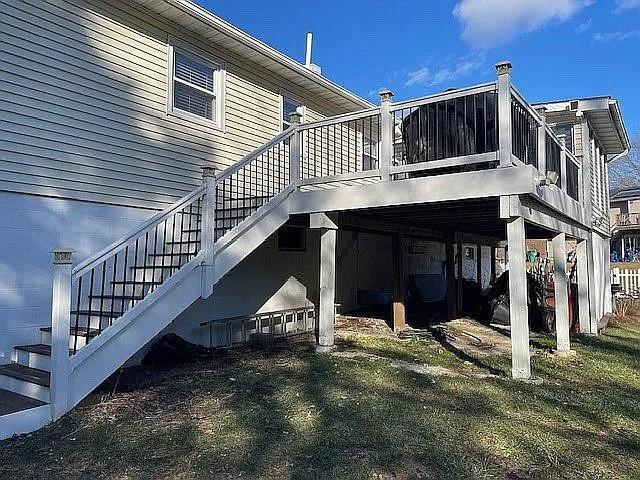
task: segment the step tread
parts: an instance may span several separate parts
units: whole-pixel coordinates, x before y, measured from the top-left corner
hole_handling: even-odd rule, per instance
[[[51,356],[51,346],[44,344],[34,344],[30,345],[25,345],[15,346],[14,349],[46,356]],[[69,349],[69,353],[72,354],[73,353],[72,349]]]
[[[196,239],[189,241],[167,241],[166,244],[169,245],[174,244],[172,245],[185,244],[197,244],[201,243],[201,240],[194,240]]]
[[[122,316],[125,312],[116,311],[110,312],[112,311],[105,311],[91,310],[91,315],[92,317],[115,318]],[[72,316],[77,314],[82,315],[89,315],[89,310],[73,310],[70,312]]]
[[[141,281],[128,280],[124,281],[120,280],[121,281],[111,281],[112,284],[123,285],[159,285],[163,283],[159,281],[151,281],[149,280],[145,281],[139,280]]]
[[[94,328],[88,329],[85,327],[78,327],[72,326],[70,329],[70,334],[72,335],[76,333],[80,336],[85,336],[94,337],[100,334],[100,330]],[[39,329],[44,332],[51,332],[53,328],[49,327],[43,327]]]
[[[197,255],[198,252],[181,252],[183,253],[176,252],[174,253],[169,252],[165,253],[153,253],[147,254],[151,257],[164,257],[193,256]]]
[[[115,299],[134,300],[140,300],[144,298],[144,296],[142,295],[129,295],[113,294],[115,295],[109,294],[91,294],[90,293],[89,298],[107,299],[111,299],[111,298]]]
[[[0,365],[0,374],[46,387],[49,387],[50,381],[50,373],[42,370],[14,363],[6,365]]]
[[[44,405],[47,403],[8,390],[0,389],[0,415],[5,415]]]
[[[51,346],[44,344],[32,344],[30,345],[23,345],[15,346],[14,349],[46,356],[51,356]]]

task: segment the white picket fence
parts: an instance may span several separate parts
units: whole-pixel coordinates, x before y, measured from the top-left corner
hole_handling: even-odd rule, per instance
[[[636,295],[640,294],[640,268],[636,268],[622,269],[618,267],[612,268],[610,273],[612,285],[619,284],[621,288],[620,292],[629,295]]]

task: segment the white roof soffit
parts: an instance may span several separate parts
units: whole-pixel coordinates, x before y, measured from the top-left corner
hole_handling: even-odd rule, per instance
[[[334,104],[338,105],[346,111],[351,111],[375,106],[374,104],[320,75],[313,72],[300,63],[285,55],[261,41],[251,36],[210,12],[190,0],[134,0],[139,4],[152,11],[192,32],[198,36],[253,62],[287,79],[304,90],[309,91]]]
[[[630,143],[627,131],[625,126],[620,107],[619,102],[609,97],[595,97],[583,99],[571,100],[536,104],[536,106],[546,106],[548,114],[552,115],[566,112],[574,116],[580,112],[586,116],[594,130],[598,139],[604,146],[608,154],[613,155],[618,154],[629,148]],[[571,109],[571,103],[579,102],[577,108]]]

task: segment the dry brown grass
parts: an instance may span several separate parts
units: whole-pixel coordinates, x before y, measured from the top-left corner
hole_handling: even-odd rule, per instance
[[[615,300],[612,316],[610,322],[611,325],[621,325],[640,324],[640,298],[636,297],[624,296],[626,297],[617,297]]]

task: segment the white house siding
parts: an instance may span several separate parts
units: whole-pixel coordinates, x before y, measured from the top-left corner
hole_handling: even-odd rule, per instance
[[[123,205],[161,208],[193,189],[200,182],[201,166],[206,163],[223,169],[270,139],[280,131],[280,92],[285,89],[304,99],[310,119],[340,113],[319,99],[310,98],[287,81],[213,45],[204,45],[194,38],[138,6],[122,1],[29,0],[22,2],[0,1],[0,81],[4,87],[0,93],[2,116],[0,127],[0,190],[29,193]],[[202,123],[166,114],[167,71],[167,45],[169,36],[201,49],[226,63],[224,132]]]
[[[60,246],[71,246],[76,250],[74,258],[81,260],[98,251],[146,219],[150,214],[149,210],[129,207],[101,205],[87,202],[5,192],[0,192],[0,210],[3,219],[0,228],[0,250],[2,254],[0,261],[0,364],[10,362],[13,345],[40,343],[40,333],[37,327],[51,325],[52,262],[53,258],[52,250]]]

